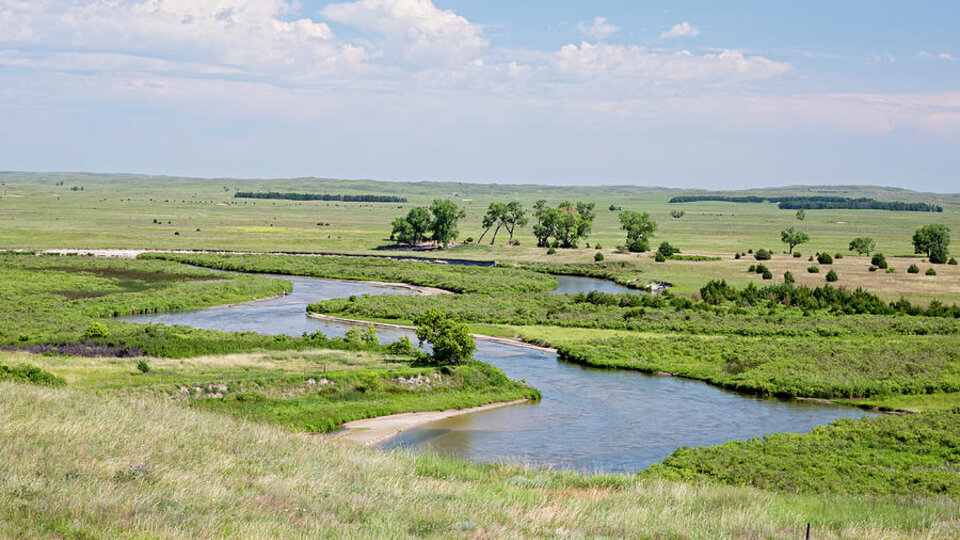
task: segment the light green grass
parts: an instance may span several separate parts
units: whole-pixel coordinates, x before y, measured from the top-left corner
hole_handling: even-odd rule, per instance
[[[370,451],[213,414],[182,409],[171,403],[144,397],[97,397],[77,392],[1,383],[0,398],[0,536],[38,538],[263,538],[272,537],[391,538],[800,538],[807,522],[813,523],[814,538],[954,538],[960,533],[958,501],[943,497],[798,496],[769,493],[752,489],[613,477],[586,478],[567,473],[539,472],[519,467],[470,465],[427,456],[419,457]]]

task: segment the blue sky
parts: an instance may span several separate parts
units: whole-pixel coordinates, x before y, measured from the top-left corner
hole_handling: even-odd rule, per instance
[[[674,187],[734,188],[791,184],[882,184],[934,191],[960,191],[960,1],[720,2],[705,1],[639,2],[359,0],[351,2],[261,0],[0,0],[0,169],[114,171],[207,176],[321,176],[407,180],[659,185]]]

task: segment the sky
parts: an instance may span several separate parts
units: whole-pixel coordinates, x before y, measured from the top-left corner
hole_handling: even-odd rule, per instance
[[[680,0],[669,1],[467,0],[0,0],[0,170],[120,172],[216,177],[321,177],[575,185],[614,184],[720,189],[800,184],[873,184],[943,192],[960,192],[960,1],[810,0],[799,2]]]

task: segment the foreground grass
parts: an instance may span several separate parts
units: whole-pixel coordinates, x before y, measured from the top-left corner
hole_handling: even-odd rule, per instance
[[[193,538],[312,537],[362,538],[451,537],[493,538],[556,537],[743,538],[799,537],[806,523],[811,521],[816,538],[952,538],[960,534],[960,502],[950,497],[807,496],[770,493],[747,488],[678,483],[613,476],[587,477],[508,466],[486,466],[457,463],[435,457],[377,453],[207,412],[183,409],[170,402],[146,396],[103,396],[10,383],[0,384],[0,537],[132,538],[137,537]]]
[[[364,352],[334,351],[259,353],[185,359],[133,359],[45,356],[0,352],[0,380],[28,381],[36,384],[65,385],[102,395],[117,394],[154,396],[188,407],[208,410],[300,431],[317,432],[331,431],[352,420],[408,412],[460,409],[497,402],[541,398],[536,390],[509,379],[500,370],[479,362],[445,368],[411,365],[410,357],[392,357]],[[150,370],[144,374],[135,367],[141,361],[148,362]]]

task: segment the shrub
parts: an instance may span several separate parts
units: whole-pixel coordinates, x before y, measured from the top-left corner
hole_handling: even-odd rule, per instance
[[[601,262],[604,260],[604,256],[603,253],[600,252],[596,252],[594,256],[594,260],[597,262]]]
[[[755,273],[756,271],[757,265],[753,264],[748,267],[748,273]]]
[[[878,267],[876,268],[885,269],[889,267],[885,259],[885,256],[881,253],[875,253],[871,259],[871,265]]]
[[[654,256],[654,260],[657,262],[665,262],[667,259],[660,251],[656,252]]]
[[[833,258],[834,257],[836,259],[841,259],[843,258],[843,254],[838,252],[839,253],[834,254]]]
[[[788,271],[784,273],[784,283],[789,284],[794,284],[795,282],[795,278],[792,272]]]
[[[408,336],[402,336],[399,340],[389,343],[386,347],[387,352],[391,354],[402,355],[412,355],[416,349]]]
[[[826,281],[829,282],[835,282],[839,280],[837,273],[832,268],[826,275]]]
[[[798,251],[796,251],[793,253],[793,257],[795,258],[799,258],[802,257],[802,253]]]
[[[649,251],[649,241],[644,238],[637,238],[629,241],[627,245],[629,252],[640,253]]]
[[[896,271],[896,269],[891,267],[885,269],[885,273],[895,273]]]
[[[752,249],[748,249],[748,254],[753,254],[753,250]]]
[[[908,267],[907,272],[913,274],[918,274],[920,271],[919,267],[915,264],[912,264]]]
[[[925,273],[927,276],[936,276],[937,274],[936,270],[935,269],[931,267],[930,269],[929,267]]]
[[[772,272],[768,269],[764,268],[764,270],[762,273],[762,279],[766,280],[770,280],[774,277],[773,276]]]
[[[680,250],[674,247],[665,241],[661,243],[658,249],[658,253],[661,253],[664,257],[669,258],[675,254],[680,253]]]
[[[602,245],[599,243],[598,242],[595,246],[596,251],[597,250],[601,250],[602,249]]]
[[[151,368],[148,362],[144,359],[140,359],[136,364],[136,368],[142,373],[147,373],[151,371]]]
[[[948,261],[949,266],[950,265],[954,265],[954,266],[958,265],[958,260],[957,262],[956,258],[951,257]]]
[[[109,336],[109,330],[103,322],[97,321],[93,321],[84,333],[84,339],[101,339]]]
[[[815,266],[811,266],[807,268],[808,273],[819,273],[820,271],[819,267]]]
[[[756,260],[770,260],[772,255],[770,251],[765,249],[758,249],[754,255]]]
[[[472,237],[467,237],[464,241],[465,244],[469,244],[474,242],[474,238]]]
[[[868,269],[868,271],[872,272],[876,272],[878,269],[878,267],[873,265],[871,265]]]
[[[738,251],[735,255],[735,259],[738,260],[742,259],[741,258],[741,255]]]
[[[0,364],[0,381],[11,381],[34,384],[42,386],[61,387],[66,385],[65,379],[28,364],[11,365],[11,366]]]
[[[769,270],[766,266],[762,264],[758,264],[755,268],[755,273],[759,274],[763,274],[769,272]]]
[[[552,255],[556,254],[556,249],[553,247],[549,247],[546,253],[548,255]]]
[[[833,263],[833,258],[829,254],[824,252],[825,253],[817,253],[816,257],[818,264],[828,264],[828,265]]]

